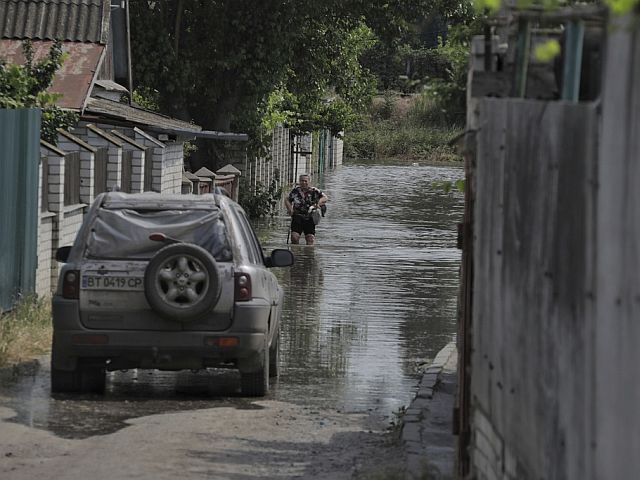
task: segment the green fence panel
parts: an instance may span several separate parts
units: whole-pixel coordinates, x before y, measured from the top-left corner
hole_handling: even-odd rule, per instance
[[[35,278],[37,263],[38,189],[40,147],[39,143],[41,115],[40,109],[0,109],[0,186],[0,309],[5,310],[11,309],[18,295],[35,292]]]

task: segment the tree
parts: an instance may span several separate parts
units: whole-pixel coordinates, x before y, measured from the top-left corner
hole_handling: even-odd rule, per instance
[[[60,67],[64,60],[61,41],[55,41],[50,49],[49,54],[41,61],[34,63],[34,55],[32,43],[28,40],[23,42],[23,52],[26,60],[25,65],[10,64],[0,58],[0,108],[42,108],[41,138],[56,145],[58,128],[66,128],[77,123],[78,118],[77,113],[61,109],[55,105],[55,101],[60,98],[61,94],[46,92],[52,83],[55,73]]]
[[[278,108],[292,125],[303,131],[325,126],[337,132],[347,125],[355,111],[365,105],[373,92],[374,78],[360,65],[359,56],[377,39],[389,42],[410,24],[408,20],[424,13],[429,7],[426,0],[374,2],[359,0],[268,0],[257,2],[246,0],[199,1],[195,0],[131,0],[131,12],[134,78],[137,87],[157,92],[157,101],[162,111],[186,120],[194,120],[207,128],[225,131],[235,129],[257,134],[264,118]]]

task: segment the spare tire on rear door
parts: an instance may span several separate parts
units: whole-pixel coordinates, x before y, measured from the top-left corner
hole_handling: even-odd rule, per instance
[[[144,278],[145,296],[152,309],[165,318],[182,322],[193,320],[212,310],[220,297],[221,285],[215,259],[208,251],[197,245],[185,243],[176,243],[164,247],[158,251],[150,261],[146,269]]]

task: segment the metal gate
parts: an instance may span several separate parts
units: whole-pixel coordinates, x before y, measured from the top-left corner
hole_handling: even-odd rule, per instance
[[[11,309],[18,294],[34,292],[37,261],[38,189],[38,175],[40,155],[40,148],[39,144],[41,113],[40,109],[0,109],[0,183],[1,200],[0,206],[0,310]]]
[[[95,195],[107,191],[107,168],[109,155],[108,154],[108,149],[104,147],[98,149],[95,155],[94,181],[95,183]]]

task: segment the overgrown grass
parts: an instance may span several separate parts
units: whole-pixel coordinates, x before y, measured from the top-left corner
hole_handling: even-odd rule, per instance
[[[344,151],[346,159],[362,161],[378,161],[382,159],[394,159],[407,162],[440,163],[456,163],[462,161],[454,146],[448,144],[463,130],[461,126],[451,125],[446,122],[446,115],[438,110],[433,101],[426,95],[403,96],[387,93],[374,102],[368,115],[363,117],[355,128],[345,133]]]
[[[50,350],[52,330],[51,321],[51,307],[49,298],[44,299],[33,296],[27,296],[20,299],[12,310],[8,312],[0,312],[0,366],[27,360],[46,353]]]

